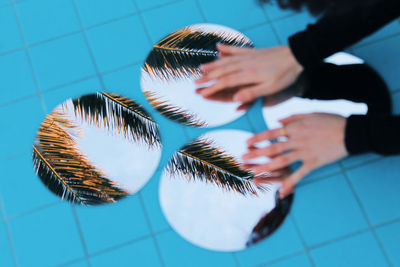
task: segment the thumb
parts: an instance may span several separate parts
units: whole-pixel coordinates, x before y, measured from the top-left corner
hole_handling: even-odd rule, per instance
[[[219,43],[218,45],[217,43],[217,48],[220,53],[226,56],[227,55],[232,55],[237,54],[235,55],[245,54],[249,52],[254,50],[253,48],[241,47],[234,46],[230,45],[227,45]]]

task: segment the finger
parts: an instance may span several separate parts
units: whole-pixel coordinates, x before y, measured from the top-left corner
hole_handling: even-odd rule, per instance
[[[245,103],[253,101],[260,96],[264,95],[265,93],[265,86],[263,85],[256,85],[254,86],[248,86],[238,91],[234,96],[234,101],[238,102]]]
[[[225,57],[227,58],[223,58],[210,62],[211,63],[202,64],[200,67],[201,72],[204,74],[208,72],[212,71],[218,68],[222,68],[226,66],[228,66],[234,63],[238,58],[236,57]]]
[[[280,120],[278,121],[284,125],[286,125],[294,121],[302,119],[308,116],[310,114],[294,114],[296,115],[292,115],[286,118]]]
[[[250,151],[242,156],[242,160],[246,161],[260,157],[264,156],[267,157],[273,157],[283,153],[284,152],[290,150],[294,148],[293,143],[290,141],[287,141],[283,142],[279,142],[275,143],[263,148],[258,148],[250,150]]]
[[[245,103],[241,104],[239,107],[238,106],[236,110],[239,111],[247,111],[254,103],[255,102],[251,102],[247,103]]]
[[[255,135],[249,139],[247,141],[247,145],[250,146],[251,146],[262,141],[269,140],[273,140],[278,138],[282,136],[283,130],[282,132],[282,128],[276,128],[278,129],[274,129],[266,131],[263,132]]]
[[[297,183],[305,176],[308,174],[309,170],[307,166],[305,165],[303,165],[303,166],[291,175],[284,179],[281,185],[280,192],[279,191],[280,198],[284,198],[285,197],[294,191],[294,188]]]
[[[225,76],[220,79],[214,84],[204,89],[202,92],[203,97],[206,97],[216,93],[222,90],[229,88],[237,87],[247,85],[253,84],[255,82],[253,77],[250,77],[246,72],[242,71],[236,73]]]
[[[255,176],[252,180],[255,184],[259,185],[260,184],[268,184],[276,182],[281,182],[287,177],[291,174],[291,172],[290,168],[285,168],[276,172],[271,173],[267,173],[260,175]]]
[[[283,154],[278,156],[274,158],[269,162],[260,166],[253,168],[252,170],[257,174],[263,171],[272,172],[282,168],[287,167],[291,164],[301,159],[299,158],[298,154],[294,151],[293,151],[286,154]]]
[[[216,45],[219,52],[224,54],[228,54],[233,55],[231,54],[237,55],[246,54],[255,50],[254,48],[241,47],[229,45],[225,45],[225,44],[220,43]]]
[[[234,102],[233,101],[233,96],[236,91],[234,90],[236,89],[228,89],[216,93],[212,95],[204,97],[204,99],[208,100],[221,102],[226,103]]]
[[[242,64],[239,63],[241,62],[232,62],[232,63],[223,67],[216,68],[211,71],[210,71],[205,74],[200,78],[194,81],[197,84],[205,83],[211,81],[216,80],[226,75],[234,73],[240,71],[242,68]]]

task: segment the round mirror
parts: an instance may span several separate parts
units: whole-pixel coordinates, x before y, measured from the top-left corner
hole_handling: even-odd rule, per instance
[[[70,99],[59,105],[48,115],[39,128],[33,147],[33,158],[34,168],[44,185],[54,193],[64,200],[84,205],[94,205],[114,202],[139,191],[152,176],[157,167],[161,154],[161,141],[158,126],[149,114],[137,103],[132,100],[120,95],[103,92],[95,94],[86,95],[76,99]]]
[[[236,109],[241,105],[236,103],[208,101],[196,93],[196,89],[200,87],[194,84],[194,80],[200,76],[200,65],[206,63],[213,61],[218,58],[218,53],[216,45],[220,43],[243,47],[253,47],[252,42],[244,35],[232,29],[222,26],[210,24],[198,24],[183,28],[170,34],[156,44],[149,54],[141,71],[141,87],[150,103],[162,114],[175,121],[187,125],[201,127],[212,127],[222,125],[233,121],[245,113]],[[175,116],[170,116],[172,112]]]
[[[222,130],[210,132],[183,147],[173,156],[162,175],[160,187],[160,198],[162,209],[168,221],[175,230],[188,241],[204,248],[220,251],[237,251],[252,245],[267,237],[278,228],[288,213],[293,199],[293,195],[281,200],[277,198],[278,184],[257,185],[251,181],[255,177],[252,172],[241,167],[241,156],[247,151],[246,140],[251,137],[253,133],[237,130]],[[266,162],[267,158],[260,160]]]

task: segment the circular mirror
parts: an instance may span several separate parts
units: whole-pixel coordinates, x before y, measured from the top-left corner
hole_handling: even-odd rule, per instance
[[[220,43],[243,47],[253,47],[252,42],[244,35],[232,29],[222,26],[210,24],[199,24],[186,27],[170,34],[157,43],[150,52],[141,71],[141,87],[150,103],[162,114],[171,119],[182,124],[187,125],[201,127],[212,127],[222,125],[232,121],[244,114],[244,111],[238,111],[239,103],[225,102],[218,102],[206,100],[196,93],[196,89],[203,86],[195,85],[194,80],[200,76],[200,65],[206,63],[213,61],[218,58],[218,53],[216,45]]]
[[[257,185],[251,181],[255,177],[251,171],[242,168],[241,156],[247,151],[246,140],[251,137],[253,133],[237,130],[221,130],[211,132],[204,135],[183,147],[176,153],[166,167],[162,175],[160,187],[160,198],[162,209],[167,219],[173,228],[188,241],[204,248],[220,251],[237,251],[252,245],[267,237],[279,227],[289,211],[293,199],[293,195],[281,200],[277,198],[278,184]],[[269,159],[258,159],[258,163],[263,163]]]
[[[55,108],[45,119],[39,129],[33,145],[33,158],[34,168],[38,176],[47,188],[64,200],[83,205],[94,205],[115,202],[129,195],[138,192],[151,177],[156,169],[161,155],[161,141],[158,126],[149,114],[137,103],[132,100],[120,95],[101,92],[66,101]]]

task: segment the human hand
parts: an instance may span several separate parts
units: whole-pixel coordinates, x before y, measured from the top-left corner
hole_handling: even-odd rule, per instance
[[[244,48],[218,44],[219,55],[220,59],[201,66],[202,77],[194,82],[199,85],[213,81],[217,81],[210,86],[197,89],[197,93],[210,100],[226,102],[241,102],[243,107],[248,107],[250,103],[260,96],[269,96],[281,91],[296,81],[303,68],[296,60],[288,46],[279,46],[266,49]]]
[[[284,127],[266,131],[259,134],[255,135],[247,141],[249,148],[249,152],[243,155],[244,167],[250,169],[257,175],[264,173],[278,173],[277,177],[259,178],[255,178],[254,182],[260,184],[272,182],[281,182],[280,197],[282,198],[293,192],[296,183],[313,170],[324,165],[340,159],[348,155],[345,145],[345,136],[346,118],[338,115],[323,113],[312,113],[291,116],[280,121]],[[279,173],[282,169],[297,161],[302,161],[302,165],[298,170],[291,174],[282,177]],[[269,146],[262,148],[256,148],[255,144],[265,140],[274,140],[281,137],[286,137],[286,140],[274,143]],[[265,164],[249,164],[248,161],[260,157],[267,157],[272,160]]]

